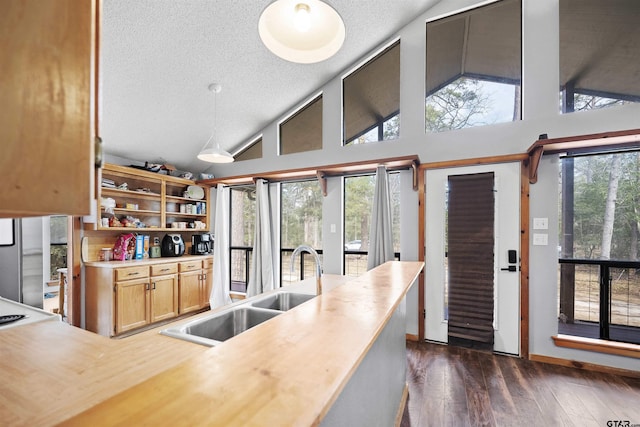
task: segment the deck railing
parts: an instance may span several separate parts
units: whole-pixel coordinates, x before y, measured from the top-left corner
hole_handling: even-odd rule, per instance
[[[640,343],[640,261],[595,260],[591,259],[559,259],[559,332],[610,340]]]

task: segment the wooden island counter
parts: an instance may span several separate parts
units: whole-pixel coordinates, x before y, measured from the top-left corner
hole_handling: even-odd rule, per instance
[[[367,425],[389,425],[389,411],[392,423],[405,396],[405,295],[424,266],[422,262],[389,262],[357,278],[350,279],[331,275],[323,276],[324,294],[255,327],[216,347],[211,348],[158,334],[159,328],[119,340],[105,338],[56,322],[45,325],[27,325],[0,333],[0,369],[2,373],[0,415],[4,425],[173,425],[264,426],[355,425],[354,420],[365,421]],[[58,345],[47,353],[44,348],[54,343]],[[366,421],[372,415],[376,422]]]

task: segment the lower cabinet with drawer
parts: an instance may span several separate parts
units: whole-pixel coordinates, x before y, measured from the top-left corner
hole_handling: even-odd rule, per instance
[[[98,263],[85,266],[85,321],[86,329],[106,336],[118,335],[157,322],[173,318],[181,314],[199,310],[207,306],[203,301],[207,286],[206,281],[211,275],[206,275],[206,270],[212,261],[197,258],[192,260],[164,262],[129,266],[117,266],[117,264]]]
[[[179,262],[179,293],[180,297],[179,302],[179,306],[180,314],[196,311],[209,306],[209,296],[211,291],[212,271],[212,261],[208,259],[185,262]]]

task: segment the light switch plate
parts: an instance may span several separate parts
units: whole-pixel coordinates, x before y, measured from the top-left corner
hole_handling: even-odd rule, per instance
[[[336,224],[330,224],[330,232],[332,233],[336,233]]]
[[[533,229],[544,229],[544,230],[548,229],[548,218],[533,218]]]
[[[533,236],[533,245],[544,246],[548,245],[548,234],[544,233],[534,233]]]

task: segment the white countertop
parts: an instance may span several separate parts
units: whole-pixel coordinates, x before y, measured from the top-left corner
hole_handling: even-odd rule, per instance
[[[15,327],[37,322],[46,321],[61,321],[60,315],[52,313],[7,299],[0,297],[0,316],[25,314],[27,317],[16,321],[5,324],[0,324],[0,330],[7,328]]]

